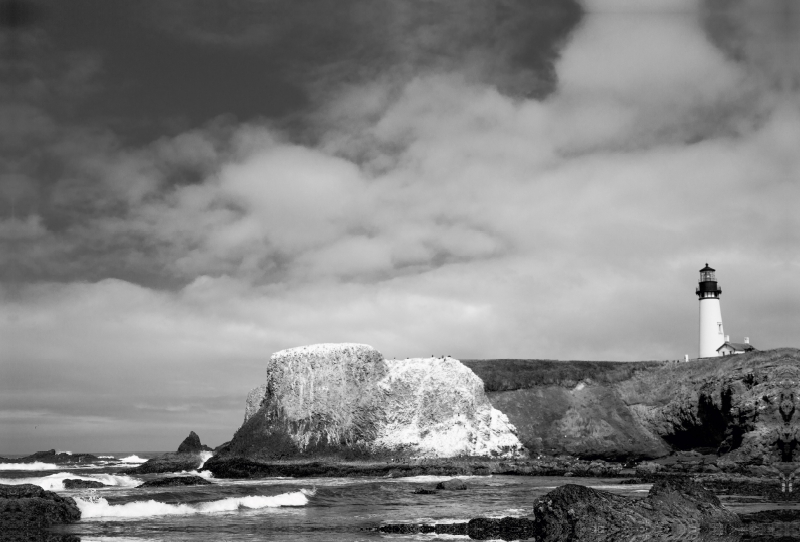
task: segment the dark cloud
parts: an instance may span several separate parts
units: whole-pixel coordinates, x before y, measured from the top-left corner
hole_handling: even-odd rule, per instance
[[[800,6],[790,0],[704,0],[703,24],[712,40],[733,59],[747,65],[761,84],[786,92],[797,92],[800,86]]]
[[[365,342],[392,358],[442,352],[465,358],[518,357],[605,359],[674,359],[696,352],[696,272],[707,260],[720,271],[726,328],[733,337],[748,335],[759,348],[790,345],[795,327],[791,308],[798,303],[795,203],[800,119],[796,88],[769,84],[753,55],[768,34],[748,31],[743,19],[715,37],[697,1],[592,0],[582,9],[565,2],[469,2],[469,9],[442,2],[361,2],[294,2],[223,4],[102,4],[92,18],[75,20],[76,27],[30,43],[48,59],[55,43],[78,55],[40,70],[43,78],[77,90],[69,115],[33,91],[12,110],[30,127],[14,166],[17,214],[6,213],[1,228],[3,275],[0,340],[14,348],[0,380],[12,398],[0,408],[23,452],[35,441],[22,422],[69,401],[63,423],[79,433],[160,448],[174,448],[166,434],[194,429],[215,443],[241,421],[241,399],[262,379],[265,360],[278,349],[318,342]],[[301,90],[296,104],[268,91],[275,82]],[[166,420],[161,433],[142,438],[142,427],[156,415]],[[128,10],[128,27],[110,32],[118,10]],[[37,406],[31,399],[55,388],[65,392]],[[82,101],[97,99],[99,112],[83,116]],[[742,54],[732,54],[727,42],[742,42]],[[127,121],[145,127],[132,139]],[[192,58],[196,66],[171,73]]]

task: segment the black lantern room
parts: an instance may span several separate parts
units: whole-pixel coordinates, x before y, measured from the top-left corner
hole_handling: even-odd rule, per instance
[[[705,267],[700,270],[700,275],[698,288],[696,289],[696,293],[700,299],[709,298],[718,299],[721,292],[721,288],[719,288],[715,277],[715,269],[712,268],[706,263]]]

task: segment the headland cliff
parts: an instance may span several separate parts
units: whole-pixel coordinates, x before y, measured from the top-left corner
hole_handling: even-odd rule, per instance
[[[768,464],[781,459],[776,443],[782,431],[800,421],[793,418],[795,392],[800,386],[800,349],[788,348],[689,362],[570,362],[539,360],[456,360],[450,357],[386,360],[378,351],[364,344],[326,344],[290,349],[273,354],[267,365],[266,378],[247,396],[245,420],[230,442],[220,447],[205,468],[222,473],[234,462],[252,464],[291,460],[413,460],[476,456],[509,460],[544,455],[568,455],[586,460],[601,459],[612,461],[658,459],[680,450],[719,455],[720,461]]]
[[[613,363],[609,362],[561,362],[506,360],[464,361],[484,381],[487,394],[494,407],[505,413],[518,430],[518,436],[527,449],[536,454],[568,454],[583,458],[622,459],[654,459],[678,451],[692,450],[705,454],[714,454],[731,461],[767,464],[780,459],[776,442],[786,427],[794,427],[800,420],[792,415],[796,398],[800,399],[800,351],[792,347],[739,355],[697,360],[686,363],[666,362]]]

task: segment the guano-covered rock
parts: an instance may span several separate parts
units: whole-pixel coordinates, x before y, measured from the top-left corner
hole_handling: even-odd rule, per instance
[[[367,345],[346,343],[342,344],[321,344],[284,350],[273,354],[268,364],[266,383],[248,394],[245,422],[228,445],[222,447],[206,467],[213,471],[215,464],[234,457],[258,460],[304,457],[334,457],[342,459],[380,457],[516,456],[523,450],[507,417],[491,406],[483,390],[483,383],[472,371],[453,358],[430,358],[386,361],[378,351]]]

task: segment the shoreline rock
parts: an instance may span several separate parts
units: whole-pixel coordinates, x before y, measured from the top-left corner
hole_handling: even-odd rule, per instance
[[[668,540],[695,539],[697,533],[726,538],[741,530],[743,523],[736,514],[722,507],[718,498],[698,484],[684,480],[680,481],[661,481],[655,484],[645,499],[634,499],[579,485],[569,484],[556,488],[534,502],[532,512],[528,517],[474,518],[467,522],[444,524],[385,524],[374,529],[380,532],[401,534],[438,533],[442,527],[454,534],[467,535],[472,539],[533,540],[540,542],[616,542],[622,540]],[[763,514],[753,520],[773,517]]]
[[[561,486],[535,501],[533,507],[537,539],[545,542],[565,540],[599,540],[593,537],[593,533],[605,533],[604,539],[613,540],[644,532],[667,532],[677,534],[693,531],[729,532],[741,525],[741,521],[735,513],[724,508],[717,497],[697,483],[690,480],[662,480],[655,483],[645,499],[634,499],[599,490],[572,484]]]
[[[453,479],[440,482],[436,485],[436,490],[466,490],[467,486],[463,479],[455,478]]]
[[[65,490],[80,489],[92,489],[97,488],[108,487],[107,485],[101,482],[97,481],[78,479],[66,479],[62,482]]]
[[[74,500],[68,497],[63,497],[54,492],[47,491],[36,485],[31,484],[11,485],[0,484],[0,533],[27,532],[46,528],[58,524],[74,523],[81,518],[81,513]]]

